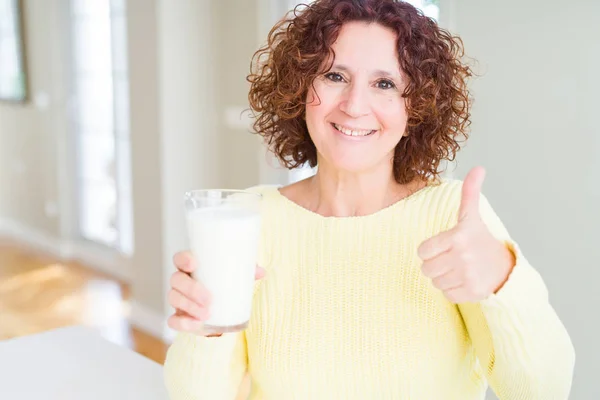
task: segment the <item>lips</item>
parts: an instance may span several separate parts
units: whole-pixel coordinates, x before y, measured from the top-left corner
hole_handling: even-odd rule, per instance
[[[369,136],[376,132],[377,130],[360,129],[352,127],[346,127],[338,124],[332,123],[332,125],[337,131],[346,136],[357,137],[362,137]]]

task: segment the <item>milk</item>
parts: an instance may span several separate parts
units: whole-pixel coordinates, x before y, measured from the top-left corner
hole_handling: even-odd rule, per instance
[[[192,276],[201,282],[211,293],[210,315],[205,322],[206,331],[221,332],[243,330],[250,318],[260,230],[260,213],[258,209],[235,207],[231,205],[222,205],[195,209],[187,212],[187,220],[190,248],[197,262],[197,270]]]

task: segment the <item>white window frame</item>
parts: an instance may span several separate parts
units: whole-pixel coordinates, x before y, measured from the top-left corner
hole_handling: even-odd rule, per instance
[[[126,12],[124,0],[109,0],[109,38],[110,54],[109,69],[105,70],[110,76],[110,96],[112,100],[112,122],[109,129],[101,134],[112,134],[113,148],[113,156],[112,167],[115,171],[110,175],[114,178],[115,212],[115,237],[90,237],[82,225],[84,213],[94,211],[85,209],[87,205],[83,203],[83,191],[86,185],[90,185],[90,177],[83,176],[80,149],[83,139],[95,133],[89,131],[90,127],[84,127],[82,119],[82,99],[78,95],[80,86],[85,80],[85,71],[80,70],[76,42],[78,32],[76,26],[87,18],[86,15],[76,12],[86,2],[92,2],[97,0],[69,0],[69,20],[71,24],[71,73],[72,79],[71,108],[71,126],[73,142],[74,172],[71,176],[74,183],[74,233],[78,240],[102,248],[108,249],[129,257],[133,252],[133,228],[130,155],[131,151],[129,119],[129,88],[127,59]]]

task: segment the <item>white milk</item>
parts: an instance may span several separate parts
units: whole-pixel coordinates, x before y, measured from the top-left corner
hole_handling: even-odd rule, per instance
[[[217,206],[188,211],[187,218],[191,250],[197,261],[197,271],[194,275],[211,293],[210,317],[204,324],[211,327],[232,327],[246,324],[250,318],[255,273],[260,232],[260,214],[258,210],[235,208],[228,206]]]

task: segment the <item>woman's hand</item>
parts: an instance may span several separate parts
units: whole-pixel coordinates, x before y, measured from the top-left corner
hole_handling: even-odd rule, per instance
[[[479,211],[479,201],[481,189],[485,175],[483,168],[479,167],[470,171],[463,183],[458,225],[452,229],[437,235],[425,241],[419,246],[418,255],[424,262],[422,266],[423,274],[432,279],[433,285],[442,291],[448,299],[454,303],[473,302],[478,302],[497,292],[507,280],[515,264],[514,255],[504,244],[493,236],[481,218]]]
[[[195,261],[192,255],[188,250],[174,254],[173,261],[177,271],[172,274],[170,282],[171,288],[168,293],[168,302],[175,309],[175,313],[168,318],[168,326],[175,330],[180,331],[197,333],[201,331],[203,323],[209,317],[210,299],[210,294],[206,288],[198,281],[192,278],[191,275],[197,268]],[[265,274],[265,270],[257,266],[255,278],[260,280]]]

